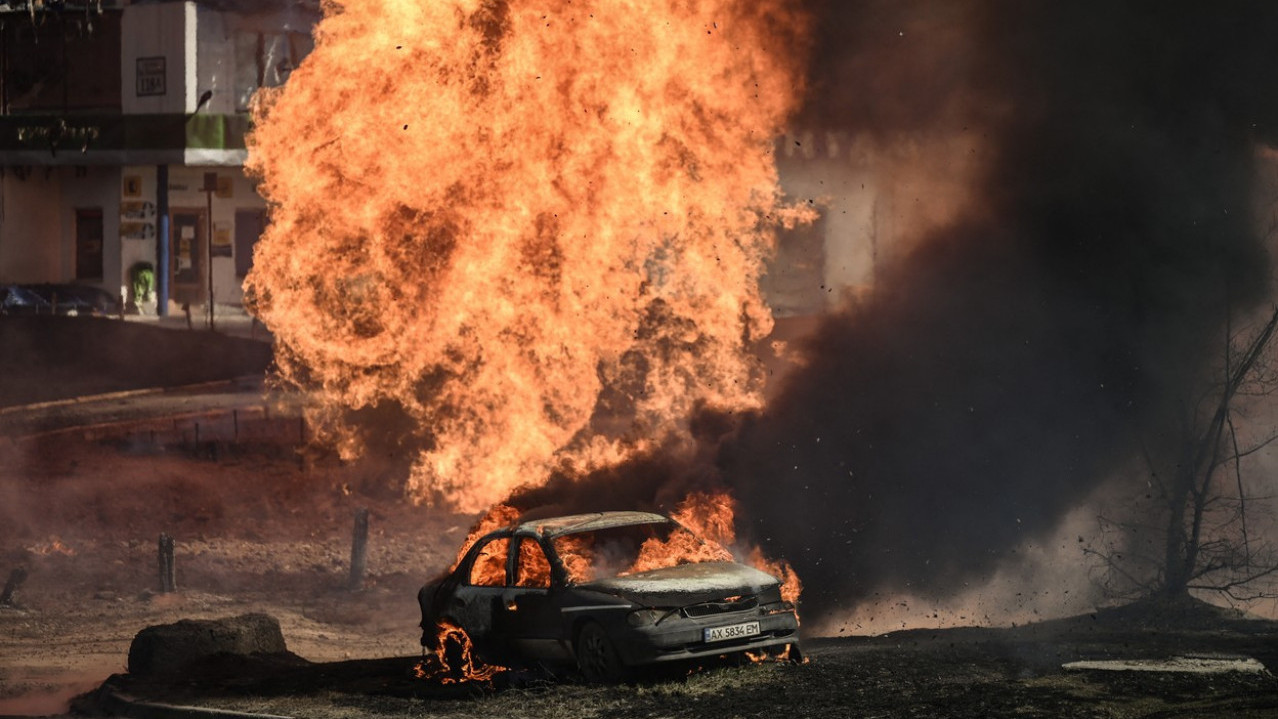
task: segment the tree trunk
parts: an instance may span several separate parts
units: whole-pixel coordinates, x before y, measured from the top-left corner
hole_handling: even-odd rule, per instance
[[[1173,497],[1167,527],[1165,543],[1164,579],[1161,594],[1169,598],[1175,598],[1187,595],[1190,576],[1190,566],[1188,561],[1189,539],[1184,527],[1186,505],[1189,493],[1187,489],[1178,489],[1177,496]]]

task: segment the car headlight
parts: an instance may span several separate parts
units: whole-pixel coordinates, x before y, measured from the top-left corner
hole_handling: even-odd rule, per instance
[[[774,603],[768,604],[762,607],[764,615],[771,615],[795,612],[796,608],[792,602],[788,601],[780,601]]]
[[[657,623],[666,613],[655,609],[640,609],[632,612],[627,616],[627,621],[630,626],[636,627],[649,626]]]

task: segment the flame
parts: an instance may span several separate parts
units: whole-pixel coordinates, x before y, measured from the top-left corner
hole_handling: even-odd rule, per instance
[[[779,652],[764,651],[754,652],[748,651],[743,654],[753,663],[760,663],[771,661],[780,663],[787,662],[796,662],[802,664],[807,664],[810,660],[805,656],[795,654],[794,645],[788,644]]]
[[[534,540],[525,537],[521,539],[521,545],[518,557],[518,564],[515,585],[521,587],[551,587],[551,567],[544,553]]]
[[[774,142],[801,93],[805,16],[791,0],[331,0],[316,31],[316,48],[280,91],[258,96],[248,164],[272,208],[270,225],[258,245],[246,289],[252,310],[275,334],[280,377],[313,390],[315,429],[351,458],[363,449],[352,418],[392,408],[410,418],[408,434],[421,448],[406,486],[413,500],[475,513],[562,465],[586,470],[623,459],[670,432],[683,432],[691,409],[702,405],[731,411],[759,407],[764,375],[748,348],[770,332],[772,321],[758,284],[777,227],[809,216],[781,199],[773,156]]]
[[[718,561],[732,561],[734,556],[723,546],[725,538],[729,544],[735,537],[730,497],[725,494],[694,493],[685,499],[671,517],[690,531],[675,531],[664,541],[649,538],[641,548],[638,559],[627,573],[646,571],[650,569],[682,563]]]
[[[507,671],[505,667],[486,664],[477,660],[473,653],[473,645],[468,634],[460,627],[448,621],[441,621],[439,628],[439,633],[433,650],[425,654],[422,660],[414,668],[415,677],[443,684],[450,684],[476,681],[483,682],[489,681],[500,672]]]
[[[498,504],[488,510],[472,528],[457,555],[449,571],[455,570],[471,547],[478,539],[491,532],[504,527],[512,525],[518,518],[520,513],[515,507],[505,504]]]
[[[775,560],[767,558],[759,547],[752,547],[747,558],[747,563],[781,580],[781,594],[783,599],[792,603],[797,604],[802,591],[802,582],[788,561],[781,559]]]
[[[684,528],[670,533],[665,539],[649,538],[641,545],[634,563],[616,573],[621,576],[679,564],[699,562],[732,561],[737,558],[727,547],[737,547],[735,523],[735,500],[725,491],[692,493],[685,498],[670,516]],[[593,581],[595,565],[590,535],[569,534],[553,538],[555,551],[570,581],[581,583]],[[759,547],[749,547],[742,552],[745,562],[780,579],[782,599],[797,604],[803,585],[787,561],[768,559]],[[472,584],[499,586],[505,584],[505,560],[509,540],[500,539],[494,542],[477,558],[470,575]],[[495,506],[476,523],[453,564],[454,570],[476,540],[490,532],[516,522],[519,512],[512,505],[500,504]],[[516,572],[516,586],[549,586],[551,569],[540,549],[533,551],[519,551]]]
[[[78,553],[73,548],[66,544],[57,536],[50,536],[48,540],[25,548],[29,553],[39,556],[48,556],[54,554],[59,554],[65,556],[74,556]]]
[[[555,550],[570,581],[578,583],[590,582],[596,578],[593,546],[588,535],[565,535],[554,539]]]
[[[689,495],[671,515],[675,520],[726,553],[721,547],[737,547],[735,523],[736,507],[734,499],[725,491],[713,492],[698,492]],[[802,584],[797,574],[786,560],[773,560],[766,557],[761,548],[754,546],[744,550],[744,562],[782,580],[781,593],[784,600],[797,604],[802,590]],[[670,547],[669,551],[690,551],[679,547]],[[688,560],[691,561],[719,561],[712,558]]]

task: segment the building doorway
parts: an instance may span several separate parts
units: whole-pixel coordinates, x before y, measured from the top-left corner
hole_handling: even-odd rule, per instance
[[[104,242],[103,213],[100,208],[76,209],[75,279],[80,280],[103,280],[103,248]]]
[[[173,208],[170,213],[171,245],[169,275],[172,300],[181,304],[198,305],[207,301],[207,273],[206,268],[207,256],[207,211],[203,208]]]

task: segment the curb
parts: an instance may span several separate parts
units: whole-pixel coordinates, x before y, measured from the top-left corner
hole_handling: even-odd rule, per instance
[[[104,691],[100,698],[100,707],[111,714],[132,719],[295,719],[291,716],[241,712],[196,706],[174,705],[136,700],[132,698],[109,691]]]
[[[248,375],[229,379],[169,387],[157,387],[120,391],[19,405],[0,407],[0,417],[8,415],[74,405],[178,392],[201,389],[212,389],[220,387],[232,387],[247,382],[259,382],[262,378],[256,375]]]

